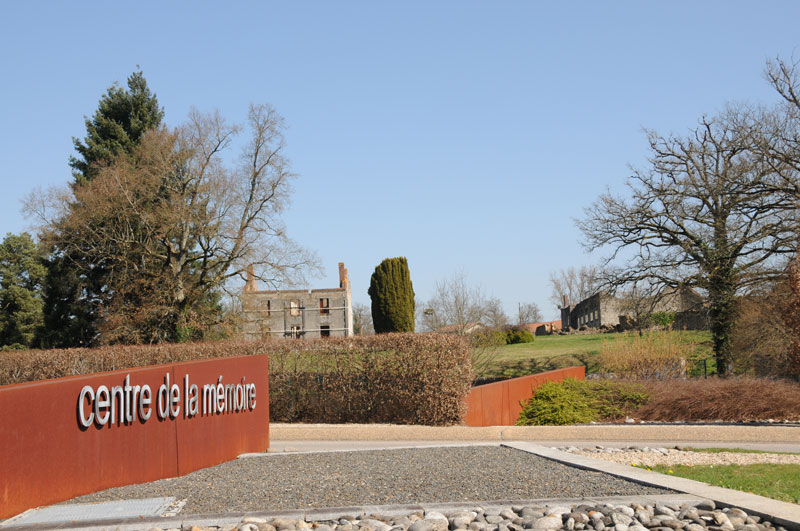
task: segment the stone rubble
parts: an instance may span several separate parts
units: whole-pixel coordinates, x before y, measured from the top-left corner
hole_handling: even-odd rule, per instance
[[[800,454],[745,453],[735,452],[727,452],[711,453],[687,451],[677,448],[651,447],[630,447],[622,448],[604,447],[599,445],[592,448],[578,448],[574,446],[558,447],[556,449],[574,454],[623,464],[640,466],[671,465],[685,465],[689,466],[718,465],[777,464],[800,464]]]
[[[416,512],[400,516],[364,515],[360,516],[344,515],[337,519],[311,522],[286,518],[269,518],[245,517],[237,524],[198,527],[186,524],[181,528],[151,528],[147,531],[528,531],[736,531],[786,531],[786,529],[736,508],[717,509],[713,501],[701,501],[696,505],[684,504],[679,506],[666,504],[640,505],[591,504],[495,507],[485,509],[481,507],[444,514],[436,511]]]

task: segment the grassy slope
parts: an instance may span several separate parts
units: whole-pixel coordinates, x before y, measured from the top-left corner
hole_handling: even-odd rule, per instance
[[[569,366],[582,365],[587,366],[587,372],[597,372],[596,358],[605,344],[616,342],[624,338],[627,334],[573,334],[567,335],[537,336],[534,342],[504,346],[499,348],[493,358],[481,375],[495,377],[500,376],[509,377],[525,375]],[[699,357],[710,356],[710,333],[706,331],[681,332],[699,344],[697,351]]]
[[[756,494],[779,500],[795,503],[800,503],[800,465],[782,464],[754,464],[750,465],[687,466],[681,465],[651,467],[654,471],[686,478],[718,486]]]

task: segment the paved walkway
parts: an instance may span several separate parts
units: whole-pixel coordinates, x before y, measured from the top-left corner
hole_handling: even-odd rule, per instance
[[[519,427],[515,426],[481,427],[450,426],[443,427],[369,424],[328,425],[324,424],[287,424],[273,423],[270,427],[270,452],[349,450],[460,443],[469,444],[492,443],[507,441],[529,441],[544,446],[560,446],[569,445],[590,447],[598,444],[611,447],[639,446],[686,447],[721,447],[751,449],[778,452],[800,452],[800,425],[751,426],[747,425],[612,425]]]

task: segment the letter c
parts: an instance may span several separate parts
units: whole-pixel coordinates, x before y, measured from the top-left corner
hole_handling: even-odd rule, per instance
[[[89,408],[89,417],[85,418],[85,404],[86,396],[89,396],[90,403],[93,402],[95,397],[94,392],[91,386],[88,385],[83,387],[80,393],[78,403],[79,421],[84,428],[88,428],[92,425],[94,418],[94,414],[92,411],[92,407]]]

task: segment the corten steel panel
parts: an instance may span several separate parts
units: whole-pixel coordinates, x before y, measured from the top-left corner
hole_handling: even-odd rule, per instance
[[[245,451],[264,451],[268,445],[268,438],[267,361],[266,355],[166,365],[72,377],[0,387],[0,518],[10,517],[29,508],[65,500],[80,495],[111,487],[148,481],[179,475],[182,467],[179,457],[184,454],[193,469],[212,465]],[[253,411],[222,415],[214,419],[205,427],[214,432],[245,431],[238,442],[232,441],[235,437],[198,437],[192,422],[199,419],[182,420],[183,410],[174,420],[159,420],[154,396],[168,373],[172,383],[184,384],[174,378],[189,371],[191,380],[206,376],[203,363],[212,365],[217,379],[221,373],[226,381],[244,376],[257,385],[257,404]],[[150,417],[145,423],[135,419],[131,424],[118,423],[83,428],[78,418],[78,399],[83,386],[122,386],[128,374],[131,386],[149,384],[154,394]],[[186,438],[179,437],[178,424],[188,426]],[[263,428],[257,437],[246,435]],[[246,418],[252,420],[255,427],[252,431]],[[231,443],[232,448],[219,448]]]
[[[469,426],[491,426],[514,425],[522,409],[521,403],[531,397],[535,389],[544,383],[550,381],[560,382],[566,378],[585,379],[585,367],[571,367],[503,381],[476,387],[471,390],[467,398],[467,413],[465,417],[465,423]]]
[[[264,355],[185,363],[176,368],[176,374],[183,388],[184,377],[189,374],[189,385],[197,384],[200,392],[199,414],[188,419],[184,414],[185,402],[177,423],[178,457],[178,473],[182,475],[235,458],[242,453],[267,451],[269,444],[269,408],[267,359]],[[219,375],[223,375],[222,384],[240,384],[244,375],[246,384],[256,384],[256,405],[252,411],[227,412],[220,414],[202,415],[202,392],[203,384],[217,383]]]

